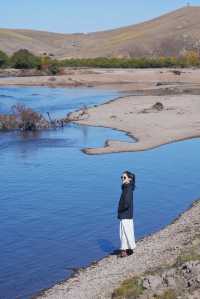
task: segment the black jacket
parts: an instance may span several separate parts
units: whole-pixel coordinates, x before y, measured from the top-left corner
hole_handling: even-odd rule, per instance
[[[130,182],[132,183],[122,185],[122,191],[118,206],[118,219],[133,219],[133,191],[135,187],[135,186],[134,182]]]

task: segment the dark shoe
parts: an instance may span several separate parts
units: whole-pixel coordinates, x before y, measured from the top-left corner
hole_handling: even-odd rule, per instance
[[[121,250],[120,255],[121,258],[129,256],[128,255],[127,253],[126,250]]]
[[[133,250],[131,249],[127,249],[126,252],[128,256],[133,254]]]

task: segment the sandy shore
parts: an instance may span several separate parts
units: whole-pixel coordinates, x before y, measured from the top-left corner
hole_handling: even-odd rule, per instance
[[[150,149],[168,143],[200,136],[200,122],[199,118],[200,108],[200,102],[199,98],[200,90],[200,69],[95,69],[72,69],[65,69],[65,75],[59,76],[12,77],[0,78],[0,86],[24,85],[26,86],[37,85],[50,86],[52,87],[61,86],[65,87],[84,86],[108,88],[112,88],[123,92],[123,97],[99,106],[87,109],[87,113],[77,112],[71,114],[70,119],[84,125],[99,126],[107,127],[123,131],[135,138],[136,142],[122,142],[115,140],[108,140],[104,147],[85,149],[85,152],[89,154],[99,154],[119,152],[138,151]],[[162,103],[164,108],[161,112],[151,108],[156,102]]]
[[[88,109],[86,114],[73,113],[69,118],[81,124],[108,127],[123,131],[135,138],[138,142],[122,142],[115,140],[110,140],[106,142],[105,146],[99,148],[85,149],[85,152],[89,154],[97,154],[132,151],[139,151],[148,149],[172,142],[200,136],[200,122],[199,118],[200,108],[199,94],[200,94],[200,69],[185,69],[181,70],[169,69],[116,69],[66,69],[63,76],[8,77],[4,78],[0,78],[0,86],[17,85],[39,85],[55,87],[58,86],[69,87],[80,86],[106,88],[112,88],[129,94],[101,106]],[[157,102],[161,102],[165,108],[161,111],[157,111],[151,107]]]
[[[91,87],[100,86],[108,88],[115,88],[122,91],[139,90],[149,88],[154,88],[160,84],[176,86],[177,85],[185,86],[185,88],[189,86],[200,88],[200,69],[126,69],[95,69],[65,68],[64,75],[56,76],[20,76],[20,72],[12,70],[13,71],[5,71],[5,77],[1,73],[0,80],[0,86],[18,85],[27,86],[50,86],[54,87],[59,86],[67,87],[82,86]]]
[[[123,259],[120,259],[113,255],[111,255],[99,261],[96,265],[92,265],[84,270],[80,270],[75,276],[66,281],[56,285],[34,298],[63,299],[91,299],[110,298],[113,291],[125,278],[140,275],[146,271],[152,270],[159,267],[172,265],[183,250],[185,250],[190,247],[194,239],[199,236],[200,224],[200,201],[198,201],[188,210],[179,217],[176,221],[160,231],[137,242],[137,246],[133,255]]]
[[[115,140],[108,140],[104,146],[99,148],[91,148],[85,149],[85,152],[89,154],[101,154],[119,152],[138,151],[150,149],[158,146],[172,142],[200,136],[200,121],[199,117],[200,111],[200,100],[199,95],[178,94],[180,95],[144,96],[125,96],[100,106],[88,109],[84,114],[77,112],[72,113],[69,118],[72,120],[78,120],[77,122],[85,125],[100,126],[112,128],[125,132],[136,139],[136,142],[122,142]],[[160,102],[164,105],[164,109],[162,111],[152,108],[156,102]]]
[[[61,76],[10,77],[0,78],[0,86],[17,85],[33,85],[64,86],[68,87],[81,86],[86,86],[104,88],[112,88],[130,94],[100,106],[88,109],[84,116],[82,113],[71,113],[70,119],[86,125],[108,127],[123,131],[135,138],[137,142],[122,142],[115,140],[108,140],[104,147],[84,149],[87,154],[98,154],[119,152],[138,151],[149,149],[168,143],[176,141],[200,136],[200,122],[199,118],[200,104],[199,98],[200,90],[200,70],[198,69],[130,69],[65,69],[65,75]],[[160,102],[165,106],[161,112],[151,108],[156,102]]]
[[[98,154],[119,152],[138,151],[149,149],[172,142],[200,136],[200,122],[199,118],[200,108],[199,93],[200,95],[200,69],[120,69],[65,69],[65,75],[61,76],[11,77],[0,78],[0,86],[17,85],[47,85],[52,87],[61,86],[67,87],[84,86],[108,88],[112,88],[130,94],[100,106],[88,109],[84,116],[82,113],[72,113],[70,119],[79,123],[87,125],[108,127],[123,131],[135,138],[137,142],[122,142],[115,140],[108,140],[103,147],[98,148],[84,149],[87,154]],[[165,106],[161,112],[151,108],[156,102],[160,102]]]

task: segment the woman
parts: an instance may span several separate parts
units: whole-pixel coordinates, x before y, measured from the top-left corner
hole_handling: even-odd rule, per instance
[[[122,181],[122,191],[118,207],[118,219],[120,219],[120,236],[121,246],[120,257],[125,257],[133,253],[133,249],[134,250],[136,246],[135,241],[134,231],[133,216],[133,191],[135,188],[135,175],[129,171],[125,171],[122,175],[121,177]]]

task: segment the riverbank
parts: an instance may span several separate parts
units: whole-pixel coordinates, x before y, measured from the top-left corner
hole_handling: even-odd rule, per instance
[[[129,135],[136,139],[136,142],[122,142],[115,140],[108,140],[103,147],[95,148],[88,148],[84,150],[85,153],[90,154],[103,154],[121,152],[141,151],[154,148],[164,144],[196,137],[200,137],[200,123],[199,118],[200,108],[199,95],[183,94],[171,95],[140,95],[142,96],[135,95],[125,96],[96,107],[88,108],[83,114],[83,110],[69,114],[69,119],[80,124],[86,125],[107,127],[126,132]]]
[[[200,85],[200,69],[93,69],[87,69],[83,68],[75,69],[70,69],[65,69],[65,75],[59,76],[12,77],[0,78],[0,86],[19,85],[29,86],[33,85],[75,87],[73,86],[112,88],[123,92],[123,96],[113,101],[107,102],[106,104],[91,108],[86,111],[75,112],[70,115],[70,120],[85,125],[98,126],[107,127],[123,131],[133,137],[136,142],[132,143],[111,140],[107,141],[104,147],[84,149],[85,153],[90,154],[99,154],[147,150],[164,144],[200,136],[200,126],[199,117],[200,107],[199,103]],[[157,102],[163,104],[163,109],[159,110],[153,108]],[[127,97],[124,93],[128,93]]]
[[[90,87],[100,86],[108,88],[113,88],[114,86],[117,90],[126,91],[136,91],[146,89],[165,87],[175,87],[178,85],[187,88],[200,88],[200,69],[193,69],[189,68],[185,69],[164,68],[150,69],[121,69],[75,68],[65,68],[63,71],[63,75],[51,76],[41,76],[37,75],[33,76],[29,75],[22,75],[22,72],[17,70],[4,70],[5,74],[0,76],[0,86],[49,86],[54,87],[58,86],[69,87],[83,86]]]
[[[119,84],[119,90],[126,91],[130,94],[104,105],[88,109],[80,116],[79,112],[71,115],[73,121],[73,116],[81,118],[77,121],[86,124],[91,121],[91,125],[98,125],[106,126],[115,127],[120,130],[130,133],[140,141],[135,143],[109,142],[108,141],[105,148],[88,149],[88,153],[94,153],[113,152],[113,144],[114,146],[114,152],[125,151],[130,151],[129,145],[134,147],[131,151],[140,144],[142,134],[144,134],[144,139],[147,137],[148,142],[153,142],[152,147],[158,146],[163,143],[179,140],[180,133],[184,135],[183,139],[192,137],[191,132],[195,131],[195,136],[199,135],[199,121],[198,117],[199,109],[198,98],[197,94],[199,93],[198,83],[184,81],[183,76],[180,82],[167,82],[167,75],[170,70],[166,70],[166,76],[165,81],[159,79],[158,74],[158,70],[149,70],[150,82],[142,82],[142,75],[143,73],[142,69],[139,77],[139,72],[134,74],[140,78],[138,82],[127,82],[123,76],[123,82]],[[187,239],[179,244],[180,239],[173,240],[174,247],[170,248],[168,242],[171,246],[171,239],[176,238],[177,231],[170,234],[166,233],[167,240],[165,246],[159,243],[164,240],[165,233],[163,237],[156,239],[150,239],[150,243],[138,243],[139,248],[136,257],[127,262],[119,261],[112,256],[100,261],[97,266],[102,265],[97,272],[93,266],[89,268],[91,272],[84,271],[80,271],[73,281],[69,280],[66,287],[62,284],[54,287],[51,296],[51,291],[47,291],[49,298],[109,298],[113,290],[126,278],[124,274],[134,275],[133,267],[136,260],[141,263],[136,266],[137,275],[142,271],[154,266],[153,262],[157,263],[157,255],[166,253],[165,259],[172,258],[174,253],[176,259],[179,253],[176,247],[179,249],[183,247]],[[190,213],[190,221],[193,223],[193,215],[197,224],[199,218]],[[190,235],[189,220],[186,221],[188,225],[185,229],[185,233]],[[163,109],[157,109],[160,105],[154,106],[157,102],[162,103]],[[149,256],[153,257],[152,264],[148,261]],[[99,83],[99,86],[105,87],[105,85]],[[174,75],[178,78],[183,75]],[[96,120],[93,112],[96,111]],[[155,80],[152,75],[156,73]],[[127,263],[131,263],[131,269]],[[120,280],[114,280],[117,276]],[[156,146],[155,141],[159,141]],[[102,120],[106,120],[104,124]],[[152,131],[154,135],[150,135]],[[54,261],[58,262],[58,258]],[[89,297],[91,293],[93,297]],[[106,87],[114,85],[111,84]],[[148,146],[143,149],[147,149],[149,145]],[[197,230],[199,230],[198,224]]]
[[[123,259],[118,258],[114,255],[110,255],[85,269],[81,269],[75,276],[65,281],[60,283],[42,293],[34,298],[40,299],[44,298],[61,299],[63,298],[74,299],[110,298],[113,292],[126,278],[137,277],[145,273],[156,272],[162,268],[166,269],[172,267],[180,257],[197,245],[198,253],[199,251],[199,236],[200,224],[199,220],[200,214],[200,201],[198,201],[193,204],[191,208],[184,213],[176,220],[171,224],[160,231],[145,238],[137,242],[137,246],[133,255]],[[195,261],[196,257],[193,256]]]

